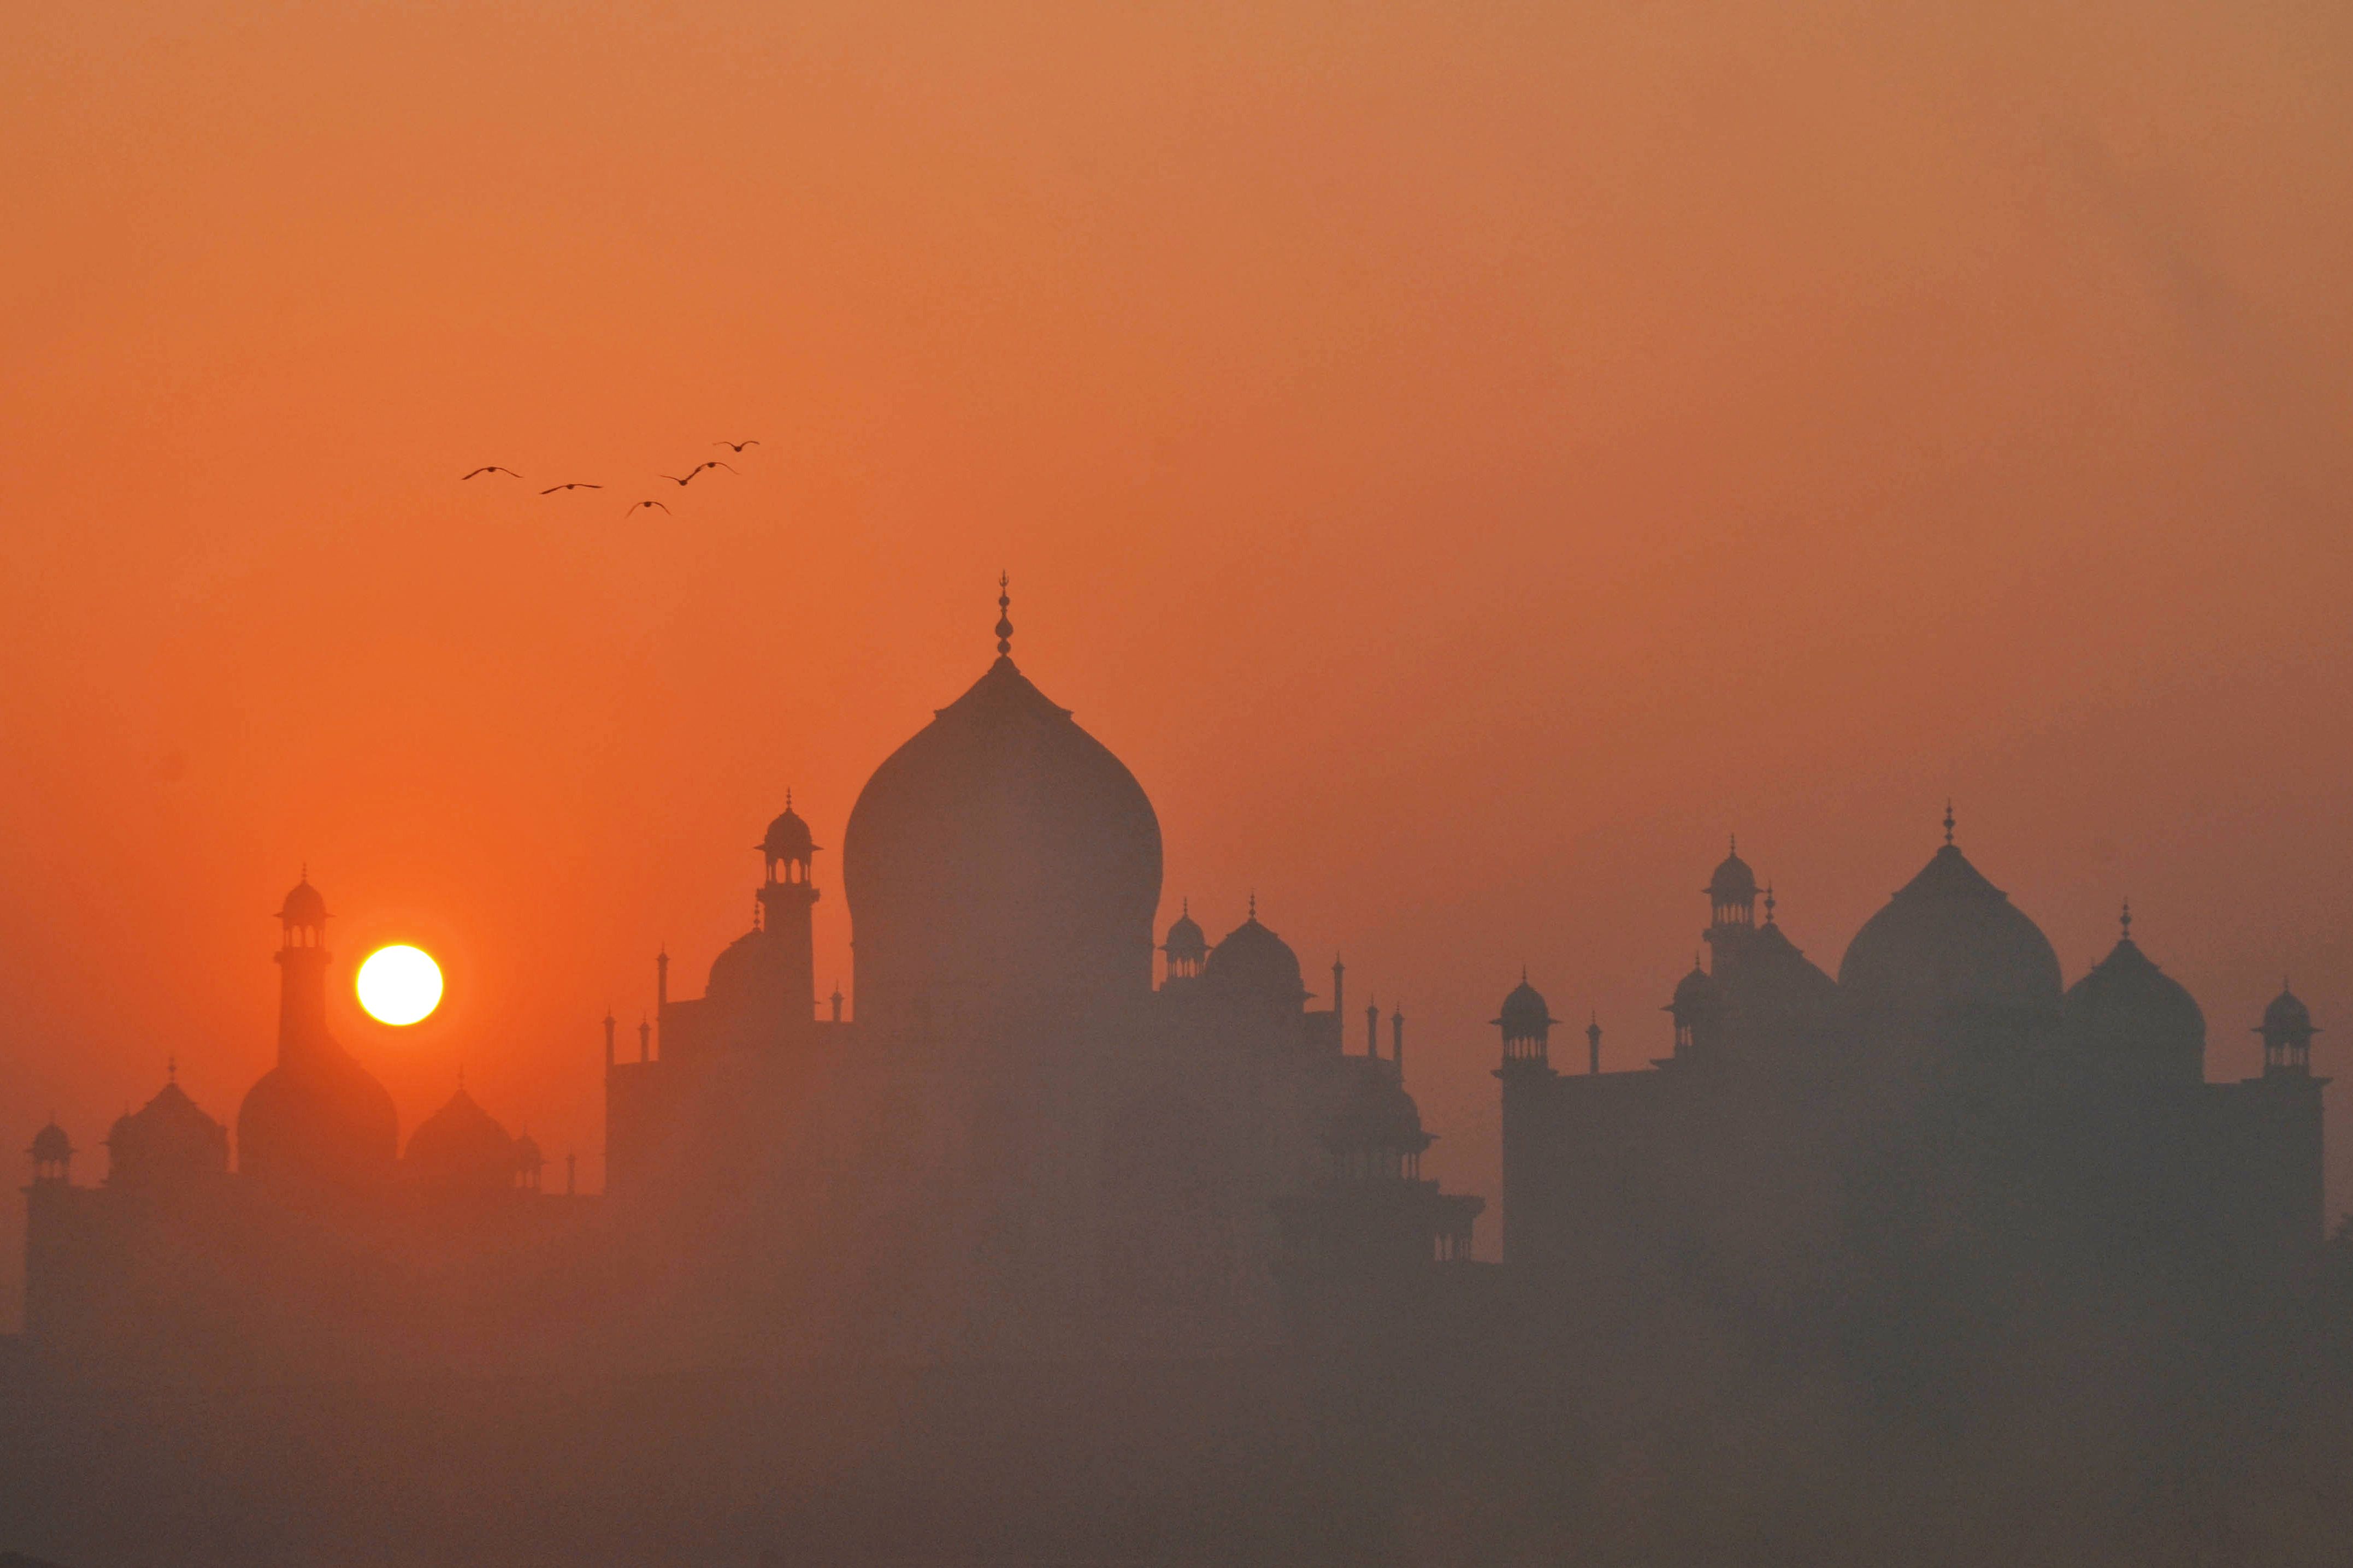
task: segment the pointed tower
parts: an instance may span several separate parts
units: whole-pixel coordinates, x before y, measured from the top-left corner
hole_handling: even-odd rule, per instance
[[[771,824],[759,848],[764,859],[765,880],[758,893],[763,926],[775,947],[782,990],[781,1008],[788,1032],[806,1036],[814,1023],[817,996],[814,984],[813,909],[820,895],[812,879],[812,858],[818,848],[807,824],[794,810],[789,788],[786,809]]]
[[[247,1094],[237,1119],[239,1173],[287,1194],[349,1196],[381,1187],[392,1174],[397,1152],[397,1117],[389,1093],[331,1036],[325,1012],[325,979],[332,957],[322,944],[328,908],[306,873],[280,903],[281,946],[275,958],[282,973],[278,1063]]]

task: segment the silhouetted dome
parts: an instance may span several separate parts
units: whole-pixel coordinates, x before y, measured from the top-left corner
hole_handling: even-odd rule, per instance
[[[1431,1141],[1424,1131],[1416,1103],[1395,1071],[1366,1058],[1349,1058],[1348,1065],[1364,1068],[1354,1073],[1339,1110],[1326,1131],[1326,1142],[1335,1148],[1420,1152]]]
[[[945,982],[1024,992],[1149,991],[1152,978],[1152,917],[1158,905],[1162,859],[1159,826],[1147,796],[1124,764],[1027,680],[1008,658],[1002,658],[965,694],[881,763],[861,791],[845,830],[842,872],[852,917],[860,1013],[909,1006],[925,985]]]
[[[398,1149],[396,1110],[385,1087],[332,1042],[316,1042],[296,1058],[280,1061],[254,1084],[241,1102],[236,1129],[238,1172],[265,1180],[338,1186],[373,1184],[390,1173]]]
[[[517,1165],[516,1142],[461,1086],[440,1109],[421,1123],[410,1136],[403,1169],[414,1179],[440,1187],[494,1190],[511,1186]]]
[[[2021,1022],[2053,1016],[2062,995],[2062,975],[2055,952],[2041,930],[1974,868],[1957,847],[1947,842],[1913,879],[1858,931],[1844,955],[1837,981],[1848,1002],[1876,1021],[1915,1026],[1974,1018]]]
[[[1300,965],[1293,949],[1252,915],[1212,949],[1204,970],[1204,988],[1219,997],[1295,1012],[1306,997]]]
[[[1758,891],[1758,884],[1750,868],[1737,854],[1736,848],[1716,868],[1705,890],[1715,904],[1744,904],[1753,901]]]
[[[516,1169],[524,1172],[534,1172],[543,1168],[545,1162],[539,1145],[527,1132],[516,1138],[513,1144],[513,1162]]]
[[[69,1161],[75,1151],[67,1132],[52,1119],[37,1132],[28,1151],[32,1159],[42,1163],[61,1163]]]
[[[786,809],[771,822],[760,847],[768,860],[790,860],[807,861],[817,850],[810,829],[788,803]]]
[[[718,954],[711,966],[706,989],[707,997],[724,1002],[744,1001],[773,993],[780,995],[783,977],[776,963],[776,944],[767,931],[755,929],[739,936]]]
[[[1504,999],[1497,1017],[1491,1021],[1500,1027],[1507,1039],[1532,1039],[1541,1037],[1557,1021],[1550,1016],[1546,999],[1524,977],[1522,981]]]
[[[1199,958],[1208,951],[1204,930],[1190,917],[1188,908],[1168,929],[1163,948],[1174,958]]]
[[[2127,935],[2120,939],[2111,952],[2066,992],[2063,1010],[2069,1045],[2105,1065],[2168,1080],[2202,1081],[2205,1023],[2201,1009],[2186,988],[2164,973]]]
[[[117,1119],[107,1140],[110,1185],[132,1185],[173,1182],[226,1173],[228,1160],[227,1129],[198,1108],[175,1081],[169,1081],[142,1109]]]
[[[1713,1006],[1717,999],[1717,988],[1714,980],[1705,970],[1696,964],[1678,983],[1673,992],[1669,1009],[1681,1015]]]
[[[2303,1001],[2284,986],[2283,992],[2265,1008],[2261,1033],[2288,1037],[2316,1033],[2308,1009]]]
[[[290,925],[321,926],[329,917],[322,895],[308,882],[307,874],[286,894],[277,918]]]

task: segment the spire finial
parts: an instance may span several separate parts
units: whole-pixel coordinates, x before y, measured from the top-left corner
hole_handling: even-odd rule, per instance
[[[2128,899],[2123,902],[2120,917],[2121,932],[2123,940],[2129,940],[2131,931],[2132,917]]]
[[[1736,858],[1737,853],[1736,841],[1736,831],[1728,835],[1728,853]]]
[[[1776,900],[1773,883],[1769,879],[1765,892],[1764,904],[1767,923],[1773,923],[1775,916]]]
[[[1522,984],[1525,984],[1528,983],[1528,968],[1524,961],[1522,971]]]
[[[793,809],[793,788],[788,784],[787,790],[786,807],[788,812]]]
[[[176,1083],[176,1055],[167,1057],[167,1083]]]
[[[1253,889],[1249,896],[1248,919],[1252,921],[1256,921],[1255,893]]]
[[[1948,797],[1946,805],[1943,820],[1945,841],[1947,846],[1954,844],[1955,819],[1952,798]]]
[[[995,627],[997,642],[997,650],[1000,657],[1009,657],[1010,638],[1014,628],[1009,620],[1009,573],[1000,572],[1000,595],[998,601],[1001,615]]]

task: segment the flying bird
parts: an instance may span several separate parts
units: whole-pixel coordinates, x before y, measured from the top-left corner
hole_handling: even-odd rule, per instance
[[[543,496],[554,493],[558,491],[580,489],[599,489],[604,488],[599,484],[576,481],[556,485],[540,492]]]
[[[638,510],[658,508],[670,514],[670,509],[665,504],[656,500],[644,500],[633,504],[624,514],[625,521]]]
[[[714,459],[706,461],[690,473],[689,477],[690,480],[694,475],[710,468],[723,468],[732,473],[739,472],[723,461]]]
[[[486,473],[500,473],[519,479],[522,477],[511,469],[499,465],[486,465],[461,476],[461,482]]]
[[[755,439],[737,441],[722,440],[713,442],[713,444],[728,447],[734,452],[740,455],[746,447],[761,444]]]
[[[688,484],[700,469],[690,469],[689,474],[683,478],[666,474],[659,474],[657,476],[682,487]]]

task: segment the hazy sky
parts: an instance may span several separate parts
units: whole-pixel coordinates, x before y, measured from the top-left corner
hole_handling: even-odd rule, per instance
[[[1706,916],[1698,890],[1732,830],[1823,965],[1933,848],[1948,792],[1968,851],[2052,936],[2072,979],[2107,947],[2127,895],[2145,946],[2205,1005],[2213,1078],[2252,1070],[2251,1025],[2286,972],[2326,1026],[2316,1060],[2353,1079],[2353,6],[2309,4],[1250,5],[19,5],[0,15],[0,1130],[24,1141],[53,1108],[87,1149],[165,1069],[224,1121],[272,1056],[274,907],[307,858],[345,959],[401,935],[444,956],[451,1001],[419,1031],[338,1023],[414,1125],[457,1081],[597,1184],[599,1016],[638,1017],[666,940],[686,993],[749,915],[756,837],[789,787],[829,851],[867,772],[987,666],[997,570],[1013,572],[1017,658],[1135,770],[1162,816],[1168,889],[1222,935],[1251,892],[1312,972],[1345,953],[1352,996],[1402,1002],[1438,1174],[1493,1193],[1495,1005],[1524,963],[1564,1017],[1598,1008],[1616,1068],[1667,1050],[1663,1002]],[[819,987],[849,973],[835,854],[819,856]],[[2332,1104],[2333,1207],[2353,1202],[2353,1093]],[[661,484],[723,437],[761,438],[732,475]],[[14,1310],[19,1215],[0,1224],[0,1284]],[[488,461],[530,479],[455,482]]]

